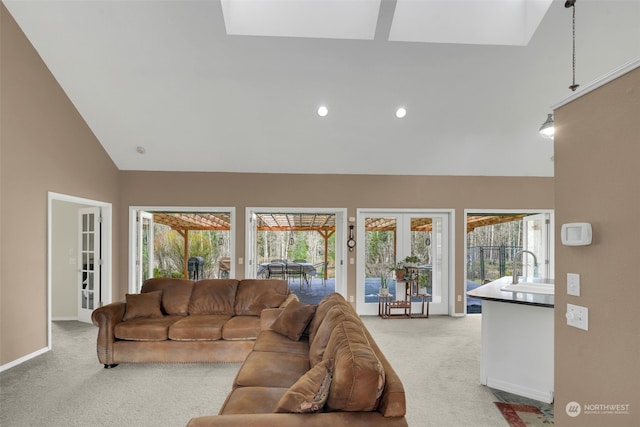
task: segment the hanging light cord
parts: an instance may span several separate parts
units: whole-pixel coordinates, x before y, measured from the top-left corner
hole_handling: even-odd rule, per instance
[[[575,0],[568,0],[565,4],[565,8],[571,7],[573,8],[572,17],[572,37],[573,41],[572,54],[572,62],[573,78],[572,85],[568,87],[574,92],[580,85],[575,83],[576,65],[576,45],[575,40],[576,42],[575,31]]]

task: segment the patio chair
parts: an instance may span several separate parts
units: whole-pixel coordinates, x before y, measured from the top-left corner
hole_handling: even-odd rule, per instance
[[[267,277],[270,278],[279,278],[286,279],[286,268],[284,263],[272,263],[274,262],[267,264]]]
[[[319,276],[322,280],[323,287],[324,286],[326,286],[326,280],[325,276],[328,264],[328,260],[324,262],[314,264],[314,270],[309,273],[307,273],[311,276],[312,276],[309,282],[310,284],[313,279],[314,276]]]
[[[286,269],[287,279],[298,277],[299,279],[300,291],[302,288],[303,278],[305,278],[304,270],[302,265],[294,262],[295,263],[290,263],[286,264]]]
[[[219,260],[218,264],[219,270],[219,277],[222,278],[229,278],[230,276],[230,257],[224,257]]]

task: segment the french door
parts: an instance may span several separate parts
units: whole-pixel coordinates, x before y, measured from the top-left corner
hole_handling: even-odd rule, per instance
[[[78,210],[79,220],[79,242],[78,246],[80,255],[78,259],[78,320],[87,323],[91,323],[91,314],[94,309],[98,307],[100,302],[101,268],[101,230],[100,223],[101,210],[97,207],[83,208]]]
[[[358,237],[357,294],[357,310],[360,315],[373,315],[378,313],[378,294],[382,282],[386,282],[394,299],[405,299],[405,282],[396,280],[395,273],[390,269],[408,256],[417,257],[421,272],[419,280],[426,281],[427,291],[431,296],[430,312],[434,314],[448,314],[449,292],[449,213],[414,210],[370,210],[358,210]],[[420,304],[416,298],[412,311],[418,311]]]

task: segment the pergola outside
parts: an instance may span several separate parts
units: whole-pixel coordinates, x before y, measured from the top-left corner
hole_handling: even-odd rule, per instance
[[[336,232],[335,215],[323,213],[262,213],[257,215],[257,231],[318,231],[324,240],[324,261],[327,262],[329,238]],[[230,214],[226,213],[153,212],[154,222],[166,225],[180,234],[184,239],[184,275],[188,278],[188,261],[189,232],[208,230],[231,231],[231,221]],[[522,219],[527,214],[483,215],[467,215],[467,232],[473,231],[477,227],[514,221]],[[365,231],[396,231],[395,218],[386,218],[366,218],[365,223]],[[411,231],[431,231],[432,223],[430,218],[414,218],[411,222]]]

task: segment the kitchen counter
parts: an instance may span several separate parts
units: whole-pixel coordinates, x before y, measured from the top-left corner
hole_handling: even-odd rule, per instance
[[[504,291],[500,288],[511,284],[512,276],[506,276],[467,292],[469,296],[482,299],[482,322],[480,380],[481,384],[494,388],[548,403],[554,402],[554,295],[549,295]]]
[[[554,295],[537,294],[507,291],[500,290],[501,288],[512,283],[512,276],[506,276],[467,292],[467,295],[481,299],[508,303],[525,304],[553,308],[554,306]]]

